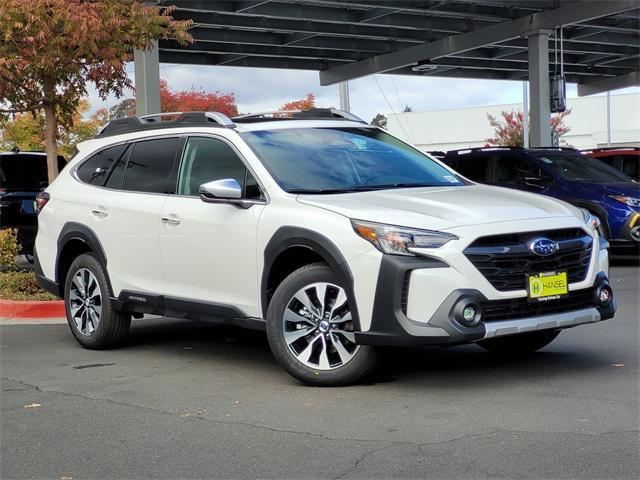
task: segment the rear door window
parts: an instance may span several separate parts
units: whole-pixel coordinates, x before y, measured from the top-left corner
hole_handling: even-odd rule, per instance
[[[456,170],[464,176],[474,181],[482,183],[487,182],[487,173],[489,161],[489,156],[477,156],[464,156],[459,158],[456,163]]]
[[[598,157],[595,157],[599,160],[611,166],[615,166],[616,160],[620,157],[616,156],[602,156]]]
[[[77,171],[77,176],[84,182],[92,185],[103,186],[110,178],[118,167],[127,146],[126,144],[122,144],[107,148],[97,153],[91,157],[80,166]],[[120,188],[120,185],[114,186],[112,183],[111,188]]]
[[[139,141],[132,145],[133,149],[129,156],[124,175],[123,190],[129,191],[164,194],[173,193],[174,185],[173,173],[175,160],[182,140],[177,137]]]

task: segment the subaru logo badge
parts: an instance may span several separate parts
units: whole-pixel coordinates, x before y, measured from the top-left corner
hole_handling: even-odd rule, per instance
[[[530,252],[540,257],[544,257],[552,255],[557,252],[559,248],[558,243],[549,239],[545,238],[536,238],[530,242],[528,247]]]

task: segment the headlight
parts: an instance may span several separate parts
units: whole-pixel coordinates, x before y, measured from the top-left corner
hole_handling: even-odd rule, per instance
[[[609,195],[609,198],[611,198],[627,205],[633,207],[640,207],[640,199],[627,196]]]
[[[387,254],[404,255],[412,256],[415,255],[408,250],[412,248],[438,248],[450,241],[459,238],[454,235],[442,232],[417,229],[362,221],[356,220],[352,220],[352,224],[356,233],[363,238],[371,243],[382,252]]]
[[[587,210],[580,207],[581,214],[582,212],[584,222],[591,230],[596,231],[600,227],[601,223],[600,219]]]

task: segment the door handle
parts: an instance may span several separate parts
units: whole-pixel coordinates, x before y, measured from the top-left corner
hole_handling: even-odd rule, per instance
[[[172,214],[170,215],[161,217],[161,221],[166,224],[171,225],[177,225],[181,224],[181,220],[176,216]]]
[[[103,218],[109,215],[105,208],[97,207],[99,208],[92,209],[92,215],[99,218]]]

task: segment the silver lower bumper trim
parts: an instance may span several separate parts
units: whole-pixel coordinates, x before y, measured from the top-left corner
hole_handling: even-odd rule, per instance
[[[560,329],[567,328],[582,324],[598,322],[601,318],[599,313],[595,307],[575,311],[548,315],[532,317],[517,320],[488,322],[485,323],[486,332],[484,338],[491,338],[540,330],[551,329]]]

